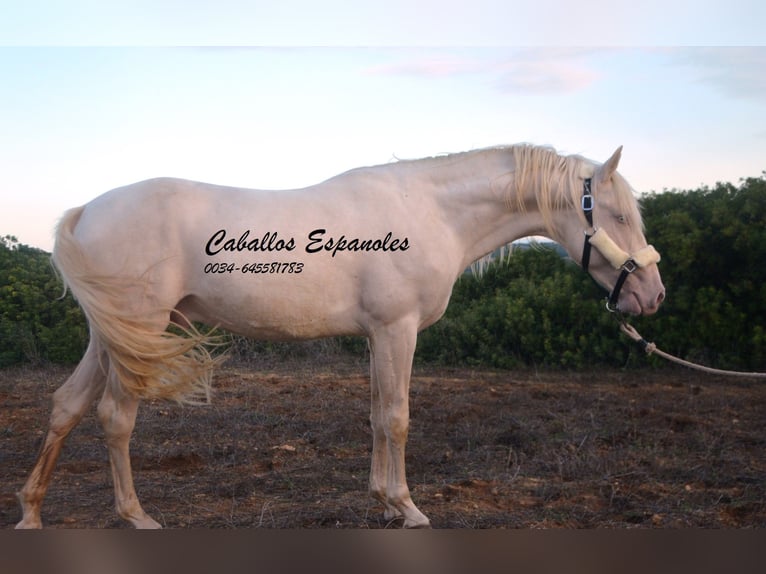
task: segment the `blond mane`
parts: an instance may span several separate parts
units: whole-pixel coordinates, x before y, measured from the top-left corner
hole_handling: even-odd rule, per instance
[[[578,155],[561,155],[551,147],[521,144],[512,146],[515,167],[513,182],[506,191],[506,202],[509,208],[522,213],[526,211],[530,199],[525,193],[526,189],[536,189],[534,200],[543,219],[547,231],[553,240],[560,240],[553,221],[555,211],[575,209],[585,226],[587,225],[584,215],[579,208],[583,191],[582,179],[594,176],[598,166],[595,162]],[[635,229],[643,229],[639,206],[631,188],[622,176],[616,173],[612,179],[612,187],[618,210],[625,218],[627,224]],[[603,192],[604,188],[594,181],[592,191],[596,202],[599,202],[599,192]]]

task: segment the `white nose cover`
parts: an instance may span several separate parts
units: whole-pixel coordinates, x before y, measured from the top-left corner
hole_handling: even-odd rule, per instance
[[[658,263],[661,258],[658,252],[650,245],[631,255],[621,249],[611,238],[605,230],[598,228],[590,238],[590,242],[607,260],[615,269],[621,269],[626,262],[632,259],[638,267],[644,267],[654,263]]]

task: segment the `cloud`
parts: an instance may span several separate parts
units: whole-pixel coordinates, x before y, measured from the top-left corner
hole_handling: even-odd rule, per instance
[[[509,61],[504,64],[502,73],[497,76],[495,87],[504,93],[521,94],[532,94],[563,93],[579,91],[587,87],[599,78],[599,74],[582,62],[574,60],[545,60],[541,59],[532,61]]]
[[[486,72],[488,65],[479,59],[448,55],[433,54],[422,56],[417,56],[403,60],[371,67],[365,72],[372,75],[395,76],[406,76],[432,78],[447,77],[468,74]]]
[[[707,84],[734,98],[755,99],[766,103],[766,47],[736,47],[690,48],[674,51],[673,63],[690,68],[696,76],[697,81]]]
[[[435,79],[474,75],[483,77],[488,84],[503,94],[538,94],[572,92],[586,88],[601,77],[587,57],[595,50],[548,48],[534,49],[490,50],[482,49],[468,50],[459,55],[445,51],[414,52],[399,56],[397,61],[381,64],[367,69],[366,73],[374,75],[403,76]]]

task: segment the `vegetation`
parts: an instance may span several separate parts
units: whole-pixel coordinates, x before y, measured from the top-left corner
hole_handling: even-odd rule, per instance
[[[15,237],[7,235],[0,239],[0,367],[23,362],[76,362],[83,354],[87,344],[88,332],[86,321],[77,304],[68,292],[65,297],[63,288],[51,264],[49,254],[41,250],[20,244]]]
[[[766,227],[766,171],[762,177],[744,179],[738,186],[728,183],[691,191],[666,191],[645,196],[642,201],[647,236],[663,256],[660,268],[669,296],[656,316],[634,320],[638,329],[668,352],[724,368],[758,370],[766,368]],[[444,318],[419,336],[417,361],[507,368],[523,365],[546,367],[581,368],[595,365],[632,366],[647,364],[643,354],[619,336],[613,317],[604,311],[603,293],[587,275],[552,249],[517,249],[511,258],[492,264],[480,280],[468,274],[458,281]],[[19,244],[15,238],[6,235],[0,242],[0,367],[23,362],[76,362],[87,344],[87,324],[70,294],[62,298],[62,291],[46,252]],[[235,341],[232,348],[237,357],[318,352],[362,351],[364,342],[343,338],[319,344],[310,342],[303,346]]]
[[[418,359],[453,365],[464,364],[508,368],[523,365],[540,365],[577,368],[599,363],[624,364],[627,348],[615,335],[617,325],[609,314],[604,311],[603,294],[598,286],[570,260],[562,258],[554,249],[542,248],[516,249],[508,259],[492,264],[480,278],[467,274],[456,284],[448,310],[442,320],[421,334],[418,349]]]
[[[649,331],[649,326],[666,351],[710,363],[722,368],[764,369],[766,364],[766,219],[766,172],[759,178],[748,178],[739,185],[719,184],[714,189],[656,194],[643,201],[647,235],[662,254],[661,272],[669,296],[663,308],[655,317],[642,322]]]

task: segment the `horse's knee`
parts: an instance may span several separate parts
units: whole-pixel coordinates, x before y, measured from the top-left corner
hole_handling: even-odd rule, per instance
[[[50,420],[50,429],[55,435],[66,436],[78,423],[91,405],[93,400],[103,388],[104,378],[98,370],[98,366],[94,364],[90,355],[86,355],[78,366],[74,374],[61,386],[53,393],[51,401],[52,405]]]
[[[116,409],[113,401],[109,400],[105,397],[98,403],[97,410],[97,415],[101,425],[105,428],[110,425],[114,415]]]
[[[97,409],[98,418],[108,439],[118,439],[127,437],[132,433],[134,426],[135,418],[120,408],[113,398],[106,396],[99,402]]]
[[[82,418],[87,407],[87,404],[82,404],[82,401],[78,401],[76,397],[68,393],[62,391],[63,386],[53,393],[51,412],[49,419],[49,432],[55,436],[61,438],[66,437]]]
[[[392,414],[386,418],[384,429],[384,433],[389,444],[396,446],[401,446],[407,439],[409,427],[409,415]]]

